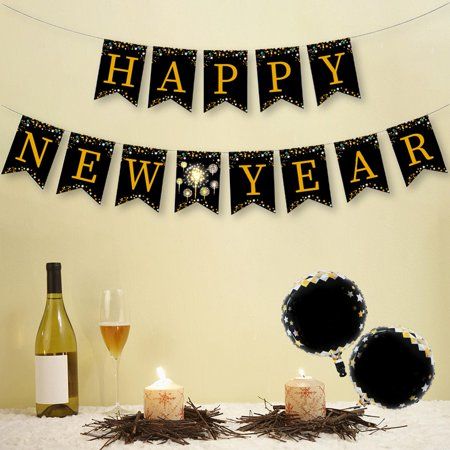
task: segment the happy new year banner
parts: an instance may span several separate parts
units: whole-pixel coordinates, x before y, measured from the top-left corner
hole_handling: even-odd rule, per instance
[[[306,47],[315,90],[317,104],[320,105],[336,92],[342,93],[361,98],[352,43],[354,39],[378,33],[418,21],[448,6],[448,2],[420,14],[390,25],[376,29],[363,31],[359,34],[325,42],[307,44]],[[147,46],[117,41],[63,26],[32,15],[3,3],[3,7],[26,18],[73,34],[100,40],[103,44],[97,76],[97,81],[94,98],[99,99],[113,93],[119,93],[136,106],[138,102]],[[191,112],[197,50],[153,46],[151,78],[148,99],[148,107],[152,107],[171,99]],[[258,88],[261,112],[281,99],[303,108],[300,67],[300,55],[299,46],[289,47],[271,48],[255,51],[258,79]],[[224,102],[229,102],[243,111],[247,111],[247,62],[248,50],[206,50],[204,54],[204,108],[205,112]]]
[[[203,55],[203,71],[204,113],[221,104],[227,102],[247,113],[248,108],[248,50],[204,50]],[[192,112],[193,93],[196,73],[197,51],[191,50],[153,46],[148,108],[152,107],[170,99]],[[260,110],[263,111],[279,100],[283,100],[303,108],[303,97],[299,47],[287,47],[255,50]],[[318,106],[337,91],[361,98],[350,38],[307,46]],[[120,94],[137,106],[146,51],[146,47],[135,44],[104,40],[101,56],[94,99],[98,99],[114,93]]]
[[[249,205],[255,204],[275,213],[274,155],[279,152],[287,211],[291,212],[308,199],[329,206],[333,206],[329,181],[325,145],[314,146],[273,151],[233,151],[228,153],[231,214],[236,213]],[[116,143],[71,132],[57,189],[58,194],[77,189],[85,190],[99,205],[102,200],[111,160]],[[176,160],[175,191],[175,213],[197,202],[214,213],[219,213],[219,192],[223,182],[221,178],[222,156],[219,152],[178,150]],[[6,174],[27,171],[39,185],[44,188],[63,134],[64,130],[22,115],[1,174]],[[127,145],[123,145],[115,205],[120,205],[134,199],[140,199],[159,213],[165,173],[167,150]],[[346,199],[348,203],[367,187],[388,193],[389,189],[377,133],[334,143]],[[419,118],[387,129],[398,162],[407,187],[425,169],[441,172],[448,172],[428,115]]]

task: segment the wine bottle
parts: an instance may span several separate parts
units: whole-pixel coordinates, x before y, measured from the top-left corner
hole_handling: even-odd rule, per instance
[[[44,313],[37,334],[35,344],[36,407],[37,417],[62,417],[77,414],[79,402],[78,393],[77,360],[77,346],[75,334],[65,309],[62,295],[61,272],[61,264],[53,262],[46,265],[47,273],[47,298]]]

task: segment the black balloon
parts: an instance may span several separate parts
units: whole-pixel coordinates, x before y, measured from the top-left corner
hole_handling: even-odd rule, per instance
[[[293,289],[285,298],[282,309],[282,319],[287,335],[295,345],[304,350],[311,353],[332,357],[341,376],[345,376],[345,367],[341,359],[341,351],[359,336],[364,326],[367,311],[363,295],[354,282],[342,275],[332,272],[318,271],[297,282]]]
[[[421,337],[412,331],[404,328],[396,328],[380,327],[374,329],[369,333],[361,338],[353,350],[350,362],[350,374],[360,398],[361,403],[366,404],[372,402],[388,408],[400,408],[418,402],[429,388],[434,376],[434,364],[431,351],[426,341]]]

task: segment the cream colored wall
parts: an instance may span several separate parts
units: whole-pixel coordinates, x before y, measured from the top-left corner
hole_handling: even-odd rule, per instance
[[[113,158],[102,207],[80,190],[55,196],[65,148],[60,149],[43,192],[26,174],[0,176],[0,369],[0,407],[34,404],[33,352],[35,335],[45,302],[45,261],[60,260],[63,264],[63,285],[66,305],[78,337],[81,404],[111,403],[114,369],[97,330],[98,302],[102,288],[115,285],[126,289],[133,310],[131,334],[122,360],[121,387],[123,403],[140,403],[143,387],[154,379],[156,365],[163,365],[174,380],[185,385],[188,395],[198,402],[257,401],[259,395],[271,400],[282,399],[284,382],[295,374],[299,366],[326,383],[328,399],[357,399],[349,379],[339,379],[330,361],[298,351],[287,339],[280,321],[280,305],[295,279],[318,268],[330,268],[354,278],[366,296],[369,312],[366,330],[379,325],[405,325],[426,336],[434,351],[438,372],[427,399],[450,399],[448,380],[449,215],[449,175],[427,172],[406,189],[386,134],[379,135],[391,195],[369,190],[347,205],[333,147],[326,146],[334,208],[309,202],[288,215],[285,210],[279,162],[275,170],[277,215],[253,206],[230,216],[227,160],[223,160],[220,216],[197,205],[174,215],[175,154],[169,155],[160,215],[138,201],[115,208],[114,202],[120,159],[119,147]],[[170,102],[149,110],[146,106],[151,58],[147,58],[139,108],[115,95],[95,102],[93,96],[102,41],[57,30],[0,8],[2,65],[0,72],[1,102],[25,114],[70,130],[116,141],[172,149],[234,150],[287,148],[336,141],[374,132],[432,111],[448,101],[449,7],[416,22],[352,42],[363,100],[339,95],[317,108],[305,47],[301,47],[305,110],[283,103],[259,113],[254,54],[249,57],[249,114],[225,105],[206,114],[202,112],[202,69],[198,64],[193,114]],[[88,0],[42,0],[38,2],[11,0],[7,3],[55,23],[89,33],[132,42],[203,49],[248,49],[303,44],[354,35],[401,21],[441,4],[442,0],[355,1],[239,0],[218,1]],[[4,163],[20,117],[1,109],[0,166]],[[432,123],[449,166],[448,109],[432,117]]]

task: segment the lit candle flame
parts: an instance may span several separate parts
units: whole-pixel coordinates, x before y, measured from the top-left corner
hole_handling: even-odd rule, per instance
[[[156,371],[158,376],[160,380],[166,380],[166,375],[164,369],[161,367],[157,367]]]
[[[298,371],[299,377],[302,378],[306,378],[304,369],[303,368],[299,368]]]

